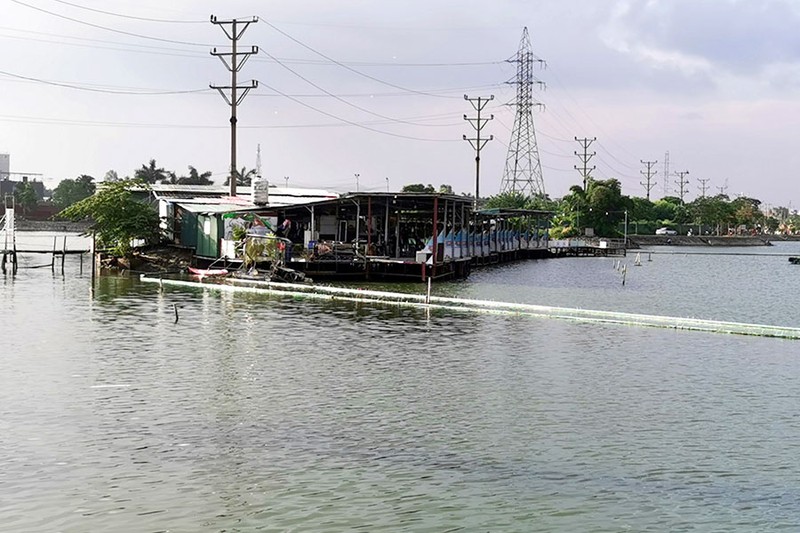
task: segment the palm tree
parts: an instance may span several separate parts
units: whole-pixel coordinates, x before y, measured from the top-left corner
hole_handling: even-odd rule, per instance
[[[256,170],[254,169],[247,170],[246,167],[242,167],[241,171],[238,170],[234,171],[236,178],[236,184],[240,186],[248,186],[252,185],[252,180],[256,175]],[[225,185],[230,185],[230,176],[228,176],[225,181]]]
[[[197,169],[189,164],[189,176],[178,178],[177,182],[178,184],[197,185],[212,185],[213,182],[210,178],[213,172],[207,171],[202,173],[198,173]]]
[[[148,166],[144,165],[135,171],[134,177],[149,184],[153,184],[163,182],[168,179],[167,173],[163,168],[157,167],[155,159],[150,159]]]

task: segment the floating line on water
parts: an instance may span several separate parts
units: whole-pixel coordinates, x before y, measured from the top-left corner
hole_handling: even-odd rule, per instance
[[[454,311],[548,318],[585,322],[614,324],[766,337],[800,340],[800,328],[691,318],[560,307],[447,297],[431,296],[430,303],[425,303],[426,295],[339,287],[285,283],[230,278],[201,282],[152,277],[142,274],[141,281],[168,285],[208,289],[232,292],[245,292],[327,300],[362,302]]]

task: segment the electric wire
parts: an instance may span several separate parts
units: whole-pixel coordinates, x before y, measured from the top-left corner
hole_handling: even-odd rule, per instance
[[[14,78],[38,83],[48,85],[85,91],[101,93],[127,95],[164,95],[187,94],[205,92],[210,92],[210,89],[181,90],[165,91],[160,90],[156,91],[145,90],[139,91],[102,89],[100,88],[41,79],[17,74],[0,70],[0,75],[2,75]]]
[[[260,84],[302,106],[334,119],[356,127],[384,135],[412,140],[434,142],[453,142],[458,141],[455,139],[438,139],[424,138],[384,131],[359,123],[343,118],[313,106],[299,99],[282,92],[275,88],[269,85],[259,81]]]
[[[439,98],[458,98],[453,96],[445,96],[412,89],[388,82],[376,77],[362,72],[340,61],[338,61],[308,45],[272,24],[262,17],[263,22],[275,31],[306,49],[338,66],[356,74],[381,84],[403,91],[421,95]]]
[[[200,43],[155,37],[117,29],[92,23],[64,15],[22,2],[21,0],[9,0],[12,2],[31,9],[48,14],[55,17],[91,27],[124,35],[155,41],[194,46],[211,47],[213,46],[206,43]]]
[[[171,20],[141,17],[102,10],[85,6],[62,0],[52,0],[52,1],[84,10],[97,13],[114,16],[127,19],[151,22],[164,23],[193,24],[208,23],[208,20]]]

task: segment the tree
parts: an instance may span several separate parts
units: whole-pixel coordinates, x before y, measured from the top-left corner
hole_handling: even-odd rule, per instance
[[[596,235],[610,237],[618,234],[618,226],[624,220],[626,211],[632,210],[633,204],[629,197],[622,195],[620,182],[616,179],[596,180],[589,178],[587,182],[585,191],[579,184],[570,188],[570,194],[564,197],[561,220],[568,222],[568,227],[583,228],[593,228]]]
[[[60,212],[59,216],[73,220],[82,220],[89,219],[93,221],[90,231],[95,232],[99,247],[108,248],[116,256],[128,256],[132,250],[132,241],[140,239],[148,243],[159,242],[159,216],[154,207],[133,198],[132,190],[150,189],[147,184],[137,180],[122,180],[122,181],[103,183],[95,194],[68,207]]]
[[[87,175],[82,175],[75,179],[63,179],[54,190],[51,198],[54,205],[58,208],[62,210],[69,206],[94,194],[97,186],[93,183],[94,177]]]
[[[148,165],[144,165],[139,169],[136,170],[133,178],[147,184],[153,184],[163,182],[168,178],[167,173],[162,167],[157,167],[155,159],[151,159]]]
[[[189,176],[178,178],[177,182],[178,184],[193,185],[211,185],[214,183],[210,178],[213,172],[207,171],[202,173],[198,173],[197,169],[190,165],[188,166],[189,172]]]
[[[732,201],[731,206],[733,210],[733,216],[734,222],[738,225],[754,226],[758,221],[762,219],[763,215],[760,210],[761,201],[757,199],[742,196]]]
[[[15,204],[21,208],[23,215],[27,215],[31,211],[36,208],[38,201],[36,192],[31,183],[27,181],[24,181],[17,184],[14,189],[13,194]]]
[[[237,170],[234,172],[236,176],[236,184],[239,186],[248,186],[252,185],[252,181],[256,176],[256,169],[251,169],[247,170],[246,167],[242,167],[241,171]],[[225,185],[230,185],[230,176],[228,176],[225,181]]]
[[[441,184],[438,191],[439,193],[444,194],[452,195],[455,194],[451,185],[447,184]]]
[[[112,170],[107,171],[104,176],[104,181],[109,182],[115,181],[119,181],[119,177],[117,171],[116,171],[112,169]]]
[[[721,195],[710,197],[702,197],[695,200],[687,205],[690,217],[699,224],[707,224],[715,226],[718,235],[722,225],[732,222],[732,218],[733,212],[731,204],[727,201],[727,196]]]
[[[426,186],[422,184],[406,184],[401,190],[401,192],[406,192],[429,193],[435,193],[436,191],[433,186],[429,184]]]

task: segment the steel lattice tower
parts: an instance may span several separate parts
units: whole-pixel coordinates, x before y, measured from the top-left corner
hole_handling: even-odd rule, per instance
[[[501,192],[519,192],[528,196],[545,195],[545,190],[532,113],[533,107],[541,105],[533,99],[534,85],[544,85],[534,75],[534,62],[545,63],[533,54],[527,27],[525,27],[517,54],[507,62],[517,63],[517,75],[507,83],[516,85],[516,100],[512,105],[516,107],[515,120],[502,179]]]

